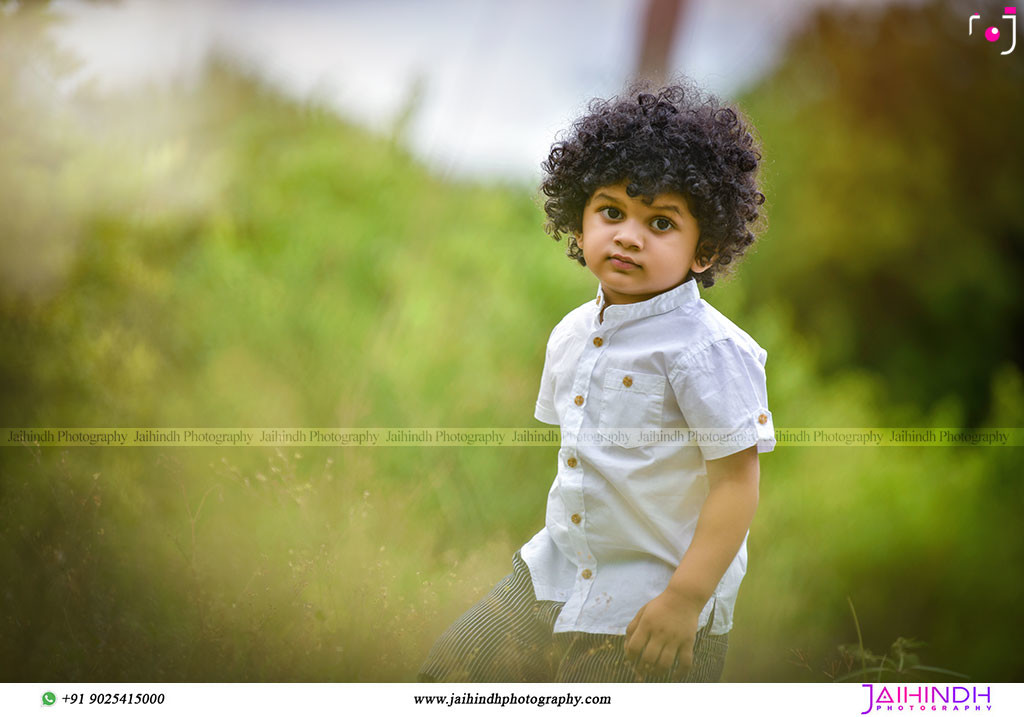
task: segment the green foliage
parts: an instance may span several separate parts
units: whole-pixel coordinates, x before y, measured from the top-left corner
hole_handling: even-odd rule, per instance
[[[910,7],[894,3],[881,8],[821,9],[794,41],[782,65],[743,102],[761,131],[766,148],[770,230],[756,257],[743,270],[752,297],[771,296],[791,310],[802,334],[818,338],[823,370],[830,374],[858,364],[881,376],[892,398],[928,407],[953,396],[965,409],[964,422],[976,426],[987,413],[989,384],[1004,362],[1024,367],[1020,338],[1024,324],[1019,288],[1024,272],[1024,222],[1019,207],[1024,190],[1024,140],[1019,130],[1024,123],[1024,99],[1019,90],[1024,74],[1024,55],[1018,51],[1004,57],[977,34],[967,36],[967,16],[978,8],[960,3],[930,2]]]
[[[857,630],[858,644],[840,644],[838,651],[847,669],[858,662],[861,668],[838,676],[830,675],[836,681],[844,681],[856,679],[870,679],[874,682],[921,679],[920,672],[932,673],[970,681],[970,676],[944,669],[921,664],[916,651],[925,646],[925,642],[910,638],[898,637],[891,646],[888,655],[876,655],[864,646],[859,623],[852,601],[848,600]]]

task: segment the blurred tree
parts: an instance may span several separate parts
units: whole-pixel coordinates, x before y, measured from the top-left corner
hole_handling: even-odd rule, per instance
[[[668,62],[674,44],[680,17],[683,13],[687,4],[686,0],[649,0],[642,28],[636,74],[637,79],[644,78],[660,84],[668,75]]]
[[[0,2],[0,260],[0,298],[51,291],[57,276],[67,268],[67,245],[72,232],[65,208],[47,200],[59,194],[63,167],[69,148],[59,82],[77,67],[77,62],[55,44],[47,31],[58,21],[46,2],[20,3]]]
[[[1004,362],[1024,366],[1024,310],[1020,298],[1024,251],[1024,139],[1019,128],[1024,125],[1024,52],[1003,55],[977,32],[968,37],[968,16],[975,10],[952,0],[914,6],[820,10],[793,41],[780,67],[743,101],[764,136],[771,229],[766,242],[745,271],[749,302],[769,296],[791,308],[801,330],[819,340],[826,372],[860,365],[882,374],[892,397],[926,407],[951,395],[963,403],[965,424],[976,425],[988,413],[990,380]]]

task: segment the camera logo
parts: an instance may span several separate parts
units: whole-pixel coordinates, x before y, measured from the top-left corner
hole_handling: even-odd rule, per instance
[[[1016,7],[1005,7],[1002,17],[1003,20],[1010,20],[1010,29],[1011,43],[1009,49],[1000,53],[1002,55],[1008,55],[1014,51],[1016,43]],[[998,42],[1003,35],[999,28],[993,26],[986,29],[984,33],[986,40],[992,43]],[[973,35],[973,24],[975,20],[981,18],[980,13],[973,13],[969,19],[969,35]]]

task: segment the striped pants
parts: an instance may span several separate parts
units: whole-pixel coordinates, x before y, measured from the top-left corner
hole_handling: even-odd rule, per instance
[[[434,644],[418,675],[420,682],[717,682],[721,676],[728,644],[728,635],[710,635],[714,611],[707,625],[695,635],[693,667],[684,673],[673,667],[672,677],[646,675],[625,661],[625,636],[575,632],[553,633],[553,627],[564,602],[536,600],[528,568],[517,550],[513,560],[513,572],[504,578],[482,599],[451,625]]]

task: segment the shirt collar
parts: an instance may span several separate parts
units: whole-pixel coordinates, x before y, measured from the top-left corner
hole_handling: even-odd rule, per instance
[[[680,285],[670,290],[644,301],[627,304],[615,304],[607,306],[604,311],[603,322],[598,321],[601,310],[605,303],[605,299],[602,288],[599,283],[595,305],[596,309],[594,322],[604,326],[610,323],[616,324],[628,321],[664,313],[700,299],[696,280],[691,278]]]

